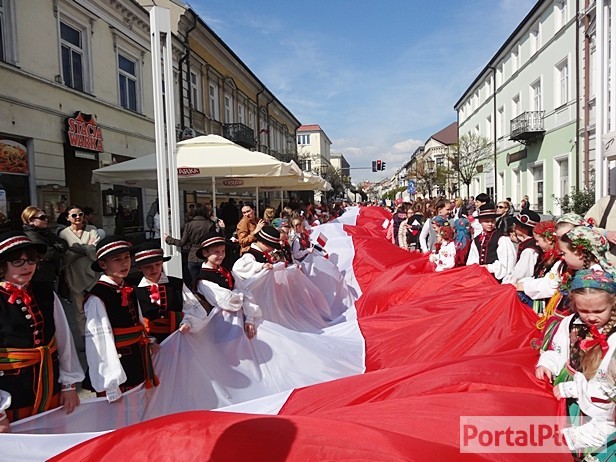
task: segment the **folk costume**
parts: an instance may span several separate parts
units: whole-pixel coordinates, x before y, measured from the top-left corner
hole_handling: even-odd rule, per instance
[[[496,279],[500,281],[506,276],[512,272],[516,261],[516,254],[514,246],[509,237],[504,235],[499,230],[495,229],[490,232],[483,231],[473,239],[466,264],[470,265],[474,264],[485,265],[488,271],[493,274]],[[489,204],[482,205],[478,214],[478,220],[485,218],[491,218],[495,219],[497,215],[495,210]]]
[[[413,214],[413,215],[400,225],[398,236],[398,243],[401,248],[412,251],[419,250],[419,237],[425,221],[424,215],[420,212]]]
[[[292,252],[292,257],[295,262],[299,262],[303,261],[310,252],[312,245],[308,233],[304,231],[300,233],[296,233],[290,243]]]
[[[221,265],[216,268],[207,267],[204,262],[195,287],[196,291],[211,305],[226,311],[237,313],[241,311],[244,313],[244,322],[249,323],[254,325],[256,321],[261,318],[261,311],[259,307],[249,295],[235,289],[235,279],[231,273]],[[202,244],[201,248],[197,253],[198,257],[205,260],[204,250],[211,246],[224,244],[224,238],[214,234],[208,237]]]
[[[550,370],[554,379],[554,385],[558,385],[561,396],[576,399],[581,414],[591,420],[581,425],[564,428],[562,432],[570,449],[575,450],[598,447],[605,443],[609,435],[616,431],[613,416],[615,407],[616,387],[606,384],[607,368],[616,348],[616,338],[614,326],[609,323],[600,328],[583,323],[576,313],[562,319],[551,340],[549,350],[542,353],[537,364]],[[605,291],[612,294],[616,293],[616,284],[612,275],[604,271],[590,270],[579,270],[572,279],[570,289],[593,288]],[[582,373],[581,358],[587,350],[596,346],[600,347],[602,359],[594,376],[589,379]]]
[[[235,275],[243,279],[247,279],[255,275],[261,271],[266,263],[276,264],[276,259],[270,253],[259,248],[256,243],[252,243],[249,248],[235,263],[232,270]],[[264,226],[256,235],[257,241],[261,242],[274,249],[280,249],[280,232],[271,226]]]
[[[159,344],[182,325],[187,324],[193,332],[202,329],[206,322],[207,314],[193,293],[187,288],[182,279],[168,276],[163,271],[158,281],[154,282],[143,276],[135,290],[147,334],[155,339]],[[139,266],[160,261],[168,261],[171,257],[164,256],[163,251],[155,241],[148,241],[136,251],[134,256],[135,264]]]
[[[124,283],[119,285],[111,278],[104,273],[88,294],[84,306],[86,317],[86,350],[91,384],[95,391],[106,396],[109,403],[121,398],[122,393],[145,382],[146,389],[158,385],[158,380],[154,374],[149,345],[150,341],[146,331],[134,288]],[[91,265],[95,271],[103,271],[98,262],[102,259],[121,253],[130,252],[131,244],[117,236],[109,236],[99,241],[96,247],[96,261]]]
[[[517,226],[525,228],[529,234],[518,246],[517,257],[517,261],[511,273],[504,277],[502,282],[515,284],[523,278],[532,277],[535,273],[543,255],[542,251],[537,244],[533,236],[533,232],[535,228],[539,223],[541,219],[539,215],[535,212],[530,210],[524,210],[514,216],[514,220]]]
[[[433,253],[430,255],[430,259],[436,266],[435,272],[441,272],[448,269],[454,268],[456,252],[455,243],[453,240],[453,230],[448,226],[443,226],[439,232],[439,234],[442,240],[440,244],[438,252]]]
[[[22,287],[3,280],[0,284],[0,420],[7,416],[11,422],[43,412],[58,406],[61,390],[74,390],[76,382],[81,382],[84,378],[67,320],[60,300],[47,284],[30,281]],[[9,252],[35,247],[40,254],[44,254],[46,250],[45,244],[35,244],[22,232],[8,232],[0,235],[0,259]]]

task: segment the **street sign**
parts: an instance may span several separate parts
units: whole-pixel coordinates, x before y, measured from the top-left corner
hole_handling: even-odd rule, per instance
[[[407,192],[410,194],[415,194],[416,192],[415,180],[409,180],[409,183],[407,188]]]

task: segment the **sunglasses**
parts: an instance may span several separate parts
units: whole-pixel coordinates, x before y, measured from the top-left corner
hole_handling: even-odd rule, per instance
[[[74,213],[70,215],[71,217],[71,218],[75,219],[79,217],[83,217],[85,213],[81,212],[77,214]]]
[[[45,221],[49,219],[47,215],[42,215],[33,217],[35,219],[42,220],[40,221]]]
[[[505,206],[499,205],[495,208],[500,209],[508,208]]]
[[[38,259],[18,259],[8,262],[14,267],[21,267],[25,265],[23,264],[35,265],[38,263]]]

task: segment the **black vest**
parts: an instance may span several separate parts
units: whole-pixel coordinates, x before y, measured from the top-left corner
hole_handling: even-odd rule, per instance
[[[152,302],[150,296],[150,286],[136,287],[135,290],[142,312],[143,317],[151,320],[156,319],[165,318],[166,312],[171,311],[182,312],[183,308],[183,299],[182,295],[183,283],[182,279],[172,277],[168,277],[169,281],[167,284],[158,284],[160,296],[160,305]]]
[[[535,265],[533,269],[533,274],[536,274],[538,269],[541,264],[541,259],[543,252],[536,242],[532,237],[523,242],[518,245],[517,260],[519,260],[521,255],[524,250],[529,249],[533,249],[537,253],[538,257]]]
[[[28,287],[28,292],[33,300],[28,308],[19,299],[11,305],[8,301],[10,294],[4,287],[0,287],[0,348],[33,348],[46,345],[52,340],[55,334],[54,307],[54,294],[47,284],[31,282]],[[36,398],[35,393],[38,381],[38,365],[28,367],[0,373],[0,388],[12,395],[12,403],[9,409],[17,409],[33,405]],[[58,355],[56,351],[52,356],[53,366],[53,380],[54,394],[60,391]]]
[[[101,299],[105,307],[110,324],[113,329],[133,327],[140,324],[137,307],[137,298],[134,290],[129,298],[129,305],[123,307],[121,304],[122,299],[119,287],[100,280],[90,291],[86,298],[91,296],[95,296]],[[145,381],[146,376],[145,372],[144,353],[149,355],[149,351],[142,351],[148,347],[140,343],[116,349],[123,369],[128,379],[120,386],[125,387],[133,387]]]
[[[268,263],[269,261],[264,253],[259,250],[252,247],[250,247],[250,248],[247,252],[254,256],[256,261],[260,263]]]
[[[234,279],[230,271],[228,279],[223,272],[216,269],[206,268],[202,268],[199,274],[197,282],[200,280],[206,280],[212,282],[221,287],[225,288],[229,290],[233,290],[234,286]]]
[[[479,264],[482,265],[494,263],[498,258],[497,252],[499,239],[505,235],[500,230],[495,230],[484,238],[484,233],[481,234],[474,239],[479,255]]]

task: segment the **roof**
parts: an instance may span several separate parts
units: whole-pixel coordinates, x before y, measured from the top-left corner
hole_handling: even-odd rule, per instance
[[[445,145],[449,145],[456,144],[458,140],[458,126],[457,122],[454,122],[449,125],[440,131],[435,134],[433,134],[430,138],[434,139]]]
[[[321,127],[317,124],[313,124],[309,125],[301,125],[297,130],[298,132],[303,131],[323,131]]]

